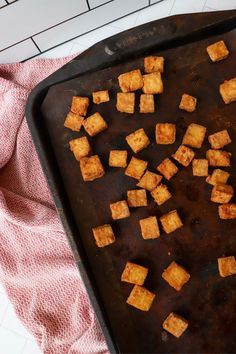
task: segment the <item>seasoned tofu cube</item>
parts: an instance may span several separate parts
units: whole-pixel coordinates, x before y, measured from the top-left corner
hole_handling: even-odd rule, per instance
[[[70,148],[70,149],[73,153],[77,161],[79,161],[81,158],[86,157],[92,154],[92,150],[89,142],[86,136],[75,139],[74,139],[69,142]]]
[[[135,264],[136,263],[127,262],[124,270],[121,276],[121,281],[130,283],[138,285],[143,285],[148,273],[148,268]]]
[[[84,120],[83,124],[86,131],[90,136],[94,136],[106,129],[108,127],[106,122],[100,114],[100,113],[97,112],[86,119]]]
[[[212,173],[212,175],[211,175],[206,178],[206,182],[212,185],[222,184],[226,184],[230,175],[229,173],[220,169],[215,169]]]
[[[157,167],[157,170],[161,173],[162,173],[164,177],[168,180],[169,180],[178,172],[178,168],[177,167],[169,158],[165,158]]]
[[[112,218],[115,220],[126,218],[130,216],[130,213],[128,205],[126,201],[127,200],[123,200],[113,203],[110,204],[111,214],[112,212]]]
[[[64,124],[65,127],[71,129],[73,131],[79,132],[81,129],[84,119],[85,118],[81,116],[72,112],[69,112],[66,117]]]
[[[232,198],[234,193],[233,188],[232,186],[224,184],[217,184],[217,185],[213,187],[211,195],[211,201],[216,203],[225,204],[229,203],[229,202]]]
[[[188,147],[181,145],[177,150],[172,156],[172,157],[182,165],[186,167],[190,164],[193,159],[195,155],[194,151]]]
[[[154,239],[159,237],[160,236],[160,232],[157,219],[155,216],[151,216],[140,220],[139,222],[140,224],[141,232],[143,239]]]
[[[230,276],[236,274],[236,261],[234,256],[227,256],[229,257],[224,257],[218,258],[218,266],[219,272],[221,277],[225,277]]]
[[[109,156],[109,166],[114,167],[118,167],[125,168],[127,165],[127,158],[128,154],[126,150],[111,150]]]
[[[135,101],[135,94],[133,93],[128,93],[118,92],[117,95],[117,100],[116,107],[119,112],[128,113],[128,114],[132,114],[134,113]]]
[[[166,214],[165,214],[162,216],[160,218],[161,223],[164,230],[167,234],[174,232],[174,231],[183,226],[183,224],[178,214],[177,210],[173,210]]]
[[[221,205],[218,207],[218,211],[220,219],[235,219],[236,217],[236,204],[234,203],[230,203],[232,204],[225,204]]]
[[[107,102],[110,100],[109,95],[109,94],[108,90],[104,90],[100,91],[94,92],[92,94],[93,99],[93,103],[98,104],[102,103]]]
[[[144,69],[145,73],[149,73],[158,72],[163,73],[164,69],[164,57],[153,56],[149,56],[144,58]]]
[[[102,247],[106,246],[115,242],[115,236],[113,232],[112,227],[108,224],[104,224],[106,225],[99,226],[92,229],[94,238],[95,238],[96,244],[98,247]]]
[[[186,330],[188,326],[188,321],[182,317],[172,312],[169,315],[165,320],[162,325],[164,330],[165,330],[177,338],[179,338]]]
[[[71,110],[72,112],[81,116],[86,116],[88,107],[89,105],[89,99],[88,97],[74,96],[72,98]]]
[[[128,176],[139,180],[143,175],[147,167],[148,163],[148,162],[143,160],[132,157],[126,169],[125,174],[126,175]]]
[[[84,181],[92,181],[103,176],[105,173],[103,166],[98,156],[99,155],[94,155],[90,157],[85,157],[80,159],[80,167],[82,176]]]
[[[229,80],[223,81],[225,82],[221,84],[219,89],[223,100],[224,100],[225,104],[228,104],[234,101],[236,101],[236,77],[234,78]]]
[[[213,62],[216,62],[226,58],[229,54],[229,52],[224,41],[222,40],[208,46],[206,50],[210,58]]]
[[[216,133],[209,136],[208,139],[212,149],[220,149],[229,144],[230,142],[231,144],[231,139],[229,135],[227,130],[223,130],[221,131]]]
[[[176,128],[175,124],[167,123],[157,123],[156,126],[155,130],[156,142],[158,144],[172,144],[175,142],[176,136]]]
[[[151,194],[155,201],[159,206],[163,204],[172,197],[172,196],[168,189],[166,185],[162,184],[159,184],[151,193]]]
[[[151,292],[145,288],[138,285],[135,285],[130,294],[126,302],[130,305],[140,310],[145,311],[149,311],[155,297],[155,294]]]
[[[208,176],[208,160],[206,159],[194,159],[192,163],[193,171],[193,176],[200,176],[198,177]]]
[[[143,88],[143,78],[140,70],[138,69],[137,69],[135,70],[121,74],[118,78],[120,89],[121,87],[122,92],[126,92],[124,93],[135,91]]]
[[[126,137],[126,140],[128,144],[135,153],[139,152],[150,144],[150,141],[143,128],[141,128],[130,134]]]
[[[162,178],[163,177],[155,173],[148,171],[147,170],[140,180],[137,185],[138,187],[143,188],[149,191],[151,191],[156,188],[157,185],[161,182]]]
[[[141,94],[140,97],[140,106],[139,104],[140,109],[140,113],[153,113],[155,110],[154,100],[154,96],[151,94]]]
[[[172,287],[176,290],[179,291],[181,290],[184,284],[188,282],[190,278],[190,274],[181,266],[177,264],[177,263],[173,261],[164,271],[162,274],[162,278]]]
[[[192,96],[187,94],[183,94],[181,98],[180,105],[179,103],[179,108],[182,110],[184,110],[190,113],[194,111],[195,111],[197,103],[197,98],[196,98]]]
[[[210,166],[227,167],[231,165],[230,161],[231,155],[229,152],[221,150],[217,150],[209,149],[206,153],[206,157],[209,162],[209,164]]]
[[[146,94],[159,94],[163,93],[164,90],[161,75],[159,72],[155,72],[149,74],[143,75],[143,92]]]
[[[131,190],[127,191],[127,199],[129,207],[140,207],[147,206],[147,199],[146,190],[142,189],[138,190]]]
[[[189,125],[183,138],[183,140],[182,144],[185,145],[190,146],[194,148],[201,148],[205,137],[206,131],[206,127],[203,126],[198,124],[193,123]]]

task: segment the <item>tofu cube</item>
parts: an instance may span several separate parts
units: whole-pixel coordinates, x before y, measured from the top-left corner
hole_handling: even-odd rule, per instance
[[[130,213],[128,205],[126,201],[125,200],[121,200],[123,201],[120,201],[113,203],[110,204],[110,209],[112,214],[112,218],[115,220],[126,218],[130,216]]]
[[[108,102],[110,100],[109,95],[109,94],[108,90],[103,90],[101,91],[93,92],[92,95],[93,99],[93,103],[98,104],[105,103],[103,102]]]
[[[141,128],[130,134],[126,137],[126,140],[128,144],[135,153],[139,152],[150,144],[150,141],[143,128]]]
[[[69,142],[70,148],[74,155],[76,160],[79,161],[80,161],[81,158],[86,157],[92,154],[92,150],[89,142],[86,136],[75,139],[74,139]]]
[[[121,281],[130,283],[138,285],[143,285],[148,273],[148,268],[135,264],[136,263],[127,262],[124,270],[121,276]]]
[[[161,182],[162,178],[163,177],[155,173],[148,171],[146,171],[144,175],[141,178],[137,185],[138,187],[143,188],[149,191],[151,191],[156,188],[157,185]]]
[[[140,180],[144,173],[147,168],[148,162],[134,157],[132,157],[126,169],[125,174],[126,175],[133,178]]]
[[[198,177],[208,176],[208,160],[206,159],[194,159],[192,163],[193,171],[193,176],[200,176]]]
[[[207,52],[210,58],[213,62],[217,62],[228,57],[229,53],[229,52],[224,41],[222,40],[208,46],[207,48]]]
[[[197,100],[198,99],[192,96],[187,94],[183,94],[181,98],[180,105],[179,103],[179,108],[182,110],[184,110],[190,113],[196,110]]]
[[[149,56],[144,58],[144,69],[145,73],[149,73],[158,72],[163,73],[164,71],[164,57],[154,56]]]
[[[169,315],[165,320],[162,325],[164,330],[165,330],[177,338],[178,338],[185,332],[188,327],[188,321],[182,317],[172,312]]]
[[[143,88],[143,78],[140,70],[138,69],[137,69],[135,70],[121,74],[118,78],[120,89],[121,87],[121,91],[126,93],[129,92],[135,91]]]
[[[140,207],[147,206],[147,199],[146,190],[142,189],[138,190],[131,190],[127,191],[127,199],[129,207]]]
[[[219,272],[221,277],[225,277],[230,276],[236,274],[236,261],[234,256],[227,256],[229,257],[224,257],[218,258],[218,266]]]
[[[151,292],[145,288],[138,285],[135,285],[130,294],[126,302],[130,305],[142,311],[149,311],[149,308],[150,310],[152,304],[155,297],[155,294]]]
[[[177,210],[174,210],[160,217],[160,221],[164,230],[167,234],[169,234],[173,232],[179,228],[183,226],[183,224],[178,214]]]
[[[89,105],[89,99],[88,97],[74,96],[72,98],[71,110],[72,112],[81,116],[86,116],[88,107]]]
[[[231,153],[222,150],[218,150],[209,149],[206,153],[206,157],[208,161],[210,166],[221,167],[227,167],[231,165],[230,161],[231,157]]]
[[[229,202],[232,198],[234,193],[233,188],[232,186],[224,184],[218,184],[213,187],[211,195],[211,201],[216,203],[225,204],[229,203]]]
[[[100,114],[100,113],[97,112],[86,119],[84,120],[83,124],[86,131],[90,136],[94,136],[106,129],[108,127],[106,122]]]
[[[167,123],[157,123],[156,126],[155,130],[156,142],[158,144],[164,144],[164,145],[168,144],[172,144],[175,142],[176,136],[176,128],[175,124]]]
[[[227,130],[223,130],[221,131],[216,133],[209,136],[208,139],[212,149],[220,149],[227,145],[231,143],[231,139],[229,135]]]
[[[184,268],[173,261],[164,271],[162,274],[162,278],[172,287],[176,290],[179,291],[181,290],[184,285],[185,284],[189,281],[190,277],[190,275]]]
[[[225,82],[221,84],[219,90],[223,100],[226,103],[224,104],[228,104],[234,101],[236,101],[236,77],[234,78],[229,80],[223,81]]]
[[[140,113],[153,113],[155,110],[154,100],[154,96],[151,94],[141,94],[140,97],[140,106],[139,104],[140,109]]]
[[[116,107],[119,112],[128,113],[128,114],[132,114],[134,113],[135,103],[135,94],[133,93],[128,93],[118,92],[117,95],[117,100]]]
[[[139,222],[140,224],[141,232],[143,239],[154,239],[159,237],[160,236],[160,232],[157,219],[155,216],[151,216],[140,220]]]
[[[203,126],[198,124],[193,123],[189,125],[183,138],[183,140],[182,144],[185,145],[190,146],[194,148],[201,148],[205,137],[206,131],[206,127]]]
[[[211,175],[206,178],[206,182],[212,185],[222,184],[226,184],[230,175],[229,173],[220,169],[215,169],[212,173],[212,175]]]
[[[84,119],[85,118],[81,116],[72,112],[69,112],[66,117],[64,124],[65,127],[71,129],[73,131],[79,132],[81,129]]]
[[[234,203],[230,203],[232,204],[224,204],[219,206],[218,208],[218,212],[220,219],[226,219],[224,220],[231,219],[235,219],[236,217],[236,204]]]
[[[151,193],[152,196],[155,201],[159,206],[163,204],[172,197],[172,196],[168,189],[166,185],[162,184],[161,184],[157,186]]]
[[[108,224],[104,224],[106,225],[99,226],[92,229],[94,238],[95,238],[96,244],[98,247],[102,247],[106,246],[115,242],[115,236],[113,232],[112,227]]]
[[[190,164],[193,159],[195,155],[194,151],[188,147],[181,145],[177,150],[172,156],[172,157],[182,165],[186,167]]]
[[[168,158],[166,158],[157,166],[157,170],[168,180],[170,180],[178,171],[178,169],[176,165]]]
[[[128,154],[126,150],[111,150],[109,156],[109,166],[114,167],[118,167],[125,168],[127,165],[127,158]]]
[[[105,173],[103,166],[98,156],[99,155],[93,155],[93,156],[81,158],[80,161],[80,167],[82,176],[84,181],[92,181],[96,179],[101,178]]]
[[[146,94],[160,94],[164,92],[162,77],[161,79],[161,75],[159,72],[156,72],[144,75],[143,76],[143,92]]]

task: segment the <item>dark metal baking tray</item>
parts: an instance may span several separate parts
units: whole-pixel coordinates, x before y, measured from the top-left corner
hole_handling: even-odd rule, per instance
[[[219,95],[218,88],[220,83],[236,75],[236,11],[223,12],[182,15],[151,22],[102,41],[83,53],[38,85],[30,95],[26,110],[26,118],[59,214],[71,245],[77,263],[111,352],[130,353],[236,353],[236,332],[235,277],[221,279],[218,275],[216,261],[219,256],[236,254],[235,221],[220,221],[217,214],[217,206],[210,202],[210,188],[202,178],[192,177],[191,168],[182,169],[168,184],[174,197],[158,209],[150,197],[147,208],[132,210],[130,218],[116,222],[112,222],[108,203],[126,198],[126,190],[135,188],[136,181],[126,176],[123,170],[108,168],[108,151],[113,148],[126,148],[125,135],[143,126],[153,143],[137,156],[149,161],[149,168],[154,171],[156,166],[163,158],[171,155],[180,143],[186,127],[193,121],[207,126],[209,134],[227,127],[234,139],[228,150],[234,153],[236,145],[236,133],[235,104],[225,105]],[[64,118],[69,109],[71,98],[74,94],[85,95],[103,88],[110,89],[111,101],[98,107],[92,106],[89,110],[89,114],[98,110],[108,122],[109,129],[90,140],[94,150],[101,158],[107,172],[104,177],[93,182],[83,184],[78,164],[69,150],[68,140],[85,133],[73,133],[63,127]],[[157,111],[153,114],[140,115],[137,108],[134,117],[117,112],[115,108],[115,95],[118,90],[117,77],[120,73],[143,66],[143,57],[150,53],[163,55],[166,59],[164,78],[165,93],[156,98]],[[133,308],[124,303],[133,286],[120,282],[120,275],[127,260],[135,261],[149,267],[150,273],[144,286],[158,294],[151,309],[146,314]],[[168,236],[163,233],[158,240],[142,241],[137,220],[148,215],[160,215],[177,207],[184,222],[185,227]],[[162,271],[173,259],[190,270],[191,280],[180,293],[174,291],[161,278]],[[188,331],[178,340],[162,331],[161,323],[172,310],[187,318],[190,323]],[[177,123],[177,139],[175,144],[165,147],[154,145],[154,126],[158,121]],[[117,237],[117,242],[103,249],[96,248],[91,232],[91,228],[105,223],[112,223]],[[219,39],[224,39],[230,50],[230,57],[217,64],[211,63],[206,53],[206,46]],[[199,98],[198,110],[191,114],[178,110],[179,98],[184,91]],[[232,183],[235,188],[235,158],[230,169]],[[197,156],[203,157],[208,146],[206,141],[201,151],[197,151]]]

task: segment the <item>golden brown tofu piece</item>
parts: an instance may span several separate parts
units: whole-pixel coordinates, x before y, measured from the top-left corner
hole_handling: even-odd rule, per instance
[[[83,125],[86,131],[90,136],[94,136],[106,129],[108,127],[106,122],[100,114],[98,112],[90,116],[86,119],[84,120]]]
[[[152,196],[155,201],[159,206],[163,204],[172,197],[172,196],[168,189],[166,185],[162,184],[161,184],[157,186],[151,193]]]
[[[143,188],[149,191],[151,191],[156,188],[157,185],[161,182],[162,178],[163,177],[155,173],[148,171],[147,170],[140,180],[137,185],[138,187]]]
[[[94,156],[86,157],[80,159],[80,167],[82,176],[84,181],[92,181],[98,178],[101,178],[105,173],[103,166],[98,156],[99,155],[92,155]]]
[[[141,232],[143,239],[154,239],[159,237],[160,236],[160,232],[157,219],[155,216],[151,216],[140,220],[139,222],[140,224]]]
[[[102,91],[97,91],[92,93],[93,101],[93,103],[98,104],[99,104],[110,101],[109,94],[108,90],[100,90]]]
[[[196,98],[192,96],[187,94],[183,94],[181,98],[180,105],[179,103],[179,108],[182,110],[184,110],[190,113],[194,111],[195,111],[197,103],[197,98]]]
[[[88,107],[89,105],[89,99],[88,97],[74,96],[72,98],[71,110],[72,112],[81,116],[86,116]]]
[[[139,152],[150,144],[150,141],[143,128],[141,128],[130,134],[126,137],[126,140],[128,144],[135,153]]]
[[[190,277],[190,275],[184,268],[173,261],[164,271],[162,274],[162,278],[172,287],[176,290],[179,291],[181,290],[184,285],[185,284],[189,281]]]
[[[193,123],[189,125],[183,138],[183,140],[182,144],[185,145],[195,148],[201,148],[205,137],[206,131],[206,127],[203,126],[198,124]]]
[[[217,150],[209,149],[206,153],[206,157],[209,162],[210,167],[211,166],[220,167],[227,167],[231,165],[230,161],[231,155],[229,152],[221,150]]]
[[[200,176],[198,177],[208,176],[208,160],[206,159],[194,159],[192,163],[193,172],[193,176]]]
[[[208,139],[212,149],[220,149],[227,145],[231,143],[231,139],[229,135],[227,130],[223,130],[221,131],[211,135],[209,135]]]
[[[188,327],[188,321],[182,317],[172,312],[169,315],[165,320],[162,325],[164,330],[165,330],[177,338],[178,338],[185,332]]]
[[[109,156],[109,166],[114,167],[118,167],[125,168],[127,165],[127,158],[128,154],[126,150],[111,150]]]
[[[138,69],[137,69],[135,70],[121,74],[118,78],[120,89],[121,87],[121,91],[126,93],[129,92],[135,91],[143,88],[143,78],[140,70]]]
[[[131,190],[127,191],[127,199],[129,207],[140,207],[147,206],[147,199],[146,190],[142,189],[138,190]]]
[[[215,169],[212,173],[212,175],[210,175],[206,178],[206,182],[212,185],[222,184],[226,184],[230,175],[229,173],[220,169]]]
[[[145,73],[149,73],[158,72],[163,73],[164,71],[164,57],[154,56],[149,56],[144,58],[144,69]]]
[[[143,175],[145,171],[147,168],[148,162],[134,157],[132,157],[126,169],[125,174],[126,175],[128,176],[139,180]]]
[[[86,157],[92,154],[92,150],[89,142],[86,136],[75,139],[74,139],[69,142],[70,148],[74,155],[76,160],[79,161],[80,161],[81,158]]]
[[[157,170],[161,173],[162,173],[164,177],[168,180],[169,180],[178,172],[178,168],[177,167],[169,158],[165,158],[157,167]]]
[[[172,156],[172,157],[182,165],[186,167],[190,164],[193,159],[195,155],[194,151],[188,147],[181,145],[177,150]]]
[[[162,216],[160,218],[161,223],[164,230],[167,234],[174,232],[174,231],[183,226],[183,224],[178,214],[177,210],[173,210],[166,214],[165,214]]]
[[[230,276],[236,274],[236,261],[234,256],[227,256],[229,257],[224,257],[218,258],[218,266],[219,272],[221,277],[225,277]]]
[[[206,49],[208,54],[210,58],[213,62],[217,62],[226,58],[229,54],[229,52],[224,41],[222,40],[208,46]]]
[[[211,195],[211,201],[216,203],[225,204],[229,203],[229,202],[232,198],[234,193],[233,188],[232,186],[224,184],[218,184],[213,187]]]
[[[236,217],[236,204],[234,203],[230,203],[232,204],[225,204],[221,205],[218,207],[218,211],[220,219],[226,219],[224,220],[231,219],[235,219]]]
[[[94,238],[95,238],[96,244],[98,247],[102,247],[106,246],[115,242],[115,236],[111,226],[112,225],[106,224],[105,225],[99,226],[92,229]]]
[[[141,94],[140,97],[140,106],[139,104],[140,109],[140,113],[153,113],[155,111],[154,96],[151,94]]]
[[[130,305],[142,311],[149,311],[155,297],[155,294],[151,292],[145,288],[138,285],[135,285],[130,294],[126,302]]]
[[[64,124],[65,127],[71,129],[73,131],[79,132],[81,129],[84,119],[85,118],[81,116],[72,112],[69,112],[66,117]]]
[[[223,81],[225,82],[221,84],[219,89],[223,100],[224,100],[225,104],[228,104],[234,101],[236,101],[236,77],[234,78],[229,80]]]
[[[112,212],[112,218],[115,220],[126,218],[130,216],[130,213],[128,205],[126,201],[127,200],[123,200],[113,203],[110,204],[111,214]]]
[[[116,107],[119,112],[128,113],[128,114],[132,114],[134,113],[135,101],[135,94],[133,93],[128,93],[118,92],[117,95],[117,100]]]
[[[148,273],[148,268],[141,266],[131,262],[127,262],[124,270],[121,276],[121,281],[130,283],[138,285],[143,285]]]
[[[156,142],[158,144],[172,144],[175,142],[176,136],[176,128],[175,124],[167,123],[157,123],[156,126],[155,130]]]
[[[143,76],[143,92],[146,94],[160,94],[164,92],[162,77],[161,79],[161,75],[159,72],[156,72],[144,75]]]

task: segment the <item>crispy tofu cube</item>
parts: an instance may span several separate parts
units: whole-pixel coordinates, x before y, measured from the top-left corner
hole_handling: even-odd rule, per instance
[[[215,169],[211,175],[206,178],[206,182],[212,185],[222,184],[226,184],[230,175],[229,173],[220,169]]]
[[[202,177],[204,176],[208,176],[208,160],[206,159],[194,159],[192,163],[193,171],[193,175],[196,176]]]
[[[143,78],[140,70],[138,69],[137,69],[135,70],[121,74],[118,78],[120,89],[121,87],[122,92],[126,92],[124,93],[135,91],[143,88]]]
[[[229,202],[232,198],[234,193],[233,188],[232,186],[224,184],[218,184],[213,187],[211,195],[211,201],[216,203],[225,204],[229,203]]]
[[[69,112],[66,117],[64,124],[65,127],[71,129],[73,131],[79,132],[81,129],[84,119],[85,118],[81,116],[72,112]]]
[[[167,123],[157,123],[156,126],[155,130],[156,142],[158,144],[164,144],[164,145],[168,144],[172,144],[175,142],[176,136],[176,128],[175,124]]]
[[[177,210],[173,210],[166,214],[165,214],[162,216],[160,218],[161,223],[164,230],[167,234],[174,232],[174,231],[183,226],[183,224],[178,214]]]
[[[84,120],[83,124],[86,131],[90,136],[94,136],[106,129],[108,127],[106,122],[100,114],[100,113],[97,112],[86,119]]]
[[[231,165],[230,161],[231,155],[229,152],[221,150],[217,150],[209,149],[206,153],[206,157],[209,162],[209,164],[210,166],[227,167]]]
[[[135,153],[139,152],[150,144],[150,141],[143,128],[141,128],[130,134],[126,137],[126,140],[128,144]]]
[[[109,156],[109,166],[114,167],[118,167],[125,168],[127,165],[127,158],[128,154],[126,150],[111,150]]]
[[[89,99],[88,97],[74,96],[72,98],[71,110],[72,112],[81,116],[86,116],[88,107],[89,105]]]
[[[115,220],[126,218],[130,216],[130,213],[128,205],[126,201],[127,200],[123,200],[113,203],[110,204],[111,214],[112,212],[112,218]]]
[[[126,169],[125,174],[126,175],[128,176],[140,180],[143,175],[145,171],[147,168],[148,162],[143,160],[132,157]]]
[[[154,96],[151,94],[141,94],[140,97],[140,106],[139,104],[140,109],[140,113],[153,113],[155,110],[154,100]]]
[[[188,326],[188,321],[182,317],[172,312],[173,313],[170,313],[163,323],[163,329],[170,333],[177,338],[179,338],[186,330]]]
[[[84,181],[92,181],[98,178],[101,178],[105,173],[103,166],[98,156],[99,155],[94,155],[90,157],[85,157],[80,159],[80,167],[82,176]]]
[[[172,157],[182,165],[186,167],[190,164],[193,159],[195,155],[194,151],[188,147],[181,145],[177,150],[172,156]]]
[[[127,191],[127,199],[129,207],[140,207],[147,206],[147,199],[146,190],[142,189],[138,190],[131,190]]]
[[[134,113],[135,101],[135,94],[133,93],[128,93],[118,92],[117,95],[117,100],[116,107],[119,112],[128,113],[128,114],[132,114]]]
[[[158,224],[157,219],[155,216],[151,216],[140,220],[139,222],[140,224],[141,232],[143,239],[154,239],[159,237],[160,236],[160,232]]]
[[[138,285],[143,285],[148,273],[148,268],[135,264],[136,263],[127,262],[124,270],[121,276],[121,281],[130,283]]]
[[[235,219],[236,217],[236,204],[234,203],[230,203],[232,204],[225,204],[221,205],[218,207],[218,211],[220,219]]]
[[[73,153],[77,161],[79,161],[81,158],[86,157],[92,154],[92,150],[89,142],[86,136],[75,139],[74,139],[69,142],[70,148],[70,149]]]
[[[159,184],[152,192],[151,190],[151,194],[155,201],[159,206],[163,204],[172,197],[172,196],[168,189],[166,185],[163,184]]]
[[[102,247],[106,246],[115,242],[115,236],[113,232],[112,227],[108,224],[104,224],[106,225],[99,226],[92,229],[95,240],[98,247]]]
[[[126,302],[130,305],[140,310],[145,311],[149,311],[155,297],[155,294],[154,294],[145,288],[138,285],[135,285],[130,294]]]
[[[190,113],[194,111],[195,111],[197,103],[197,98],[196,98],[192,96],[187,94],[183,94],[181,98],[180,105],[179,103],[179,108],[182,110],[184,110]]]
[[[93,92],[92,95],[93,99],[93,103],[98,104],[105,103],[103,102],[108,102],[110,100],[109,95],[109,94],[108,90],[103,90],[101,91]]]
[[[163,83],[160,72],[156,72],[144,75],[143,76],[143,92],[146,94],[159,94],[163,93],[164,89],[163,87]]]
[[[144,58],[144,69],[145,73],[149,73],[158,72],[163,73],[164,69],[164,57],[153,56],[149,56]]]
[[[228,257],[224,257],[218,258],[218,266],[219,272],[221,277],[225,277],[230,276],[236,274],[236,261],[234,256],[230,256]]]
[[[224,100],[225,104],[228,104],[234,101],[236,101],[236,77],[232,79],[224,81],[225,82],[221,84],[219,89],[223,100]]]
[[[190,278],[190,274],[181,266],[177,264],[177,263],[173,261],[164,271],[162,274],[162,278],[172,287],[176,290],[179,291],[181,290],[184,284],[188,282]]]
[[[229,135],[227,130],[223,130],[221,131],[211,135],[209,135],[208,139],[212,149],[220,149],[222,148],[230,143],[231,143],[231,139]]]
[[[161,173],[162,173],[164,177],[168,180],[169,180],[178,172],[178,168],[177,167],[169,158],[165,158],[157,167],[157,170]]]
[[[208,46],[206,50],[210,58],[213,62],[216,62],[226,58],[229,54],[229,52],[224,41],[222,40]]]
[[[137,185],[138,187],[143,188],[149,191],[151,191],[156,188],[157,185],[161,182],[162,178],[163,177],[155,173],[148,171],[147,170],[140,180]]]
[[[183,138],[183,140],[182,144],[185,145],[190,146],[194,148],[201,148],[205,137],[206,132],[206,128],[205,127],[198,124],[193,123],[189,125]]]

